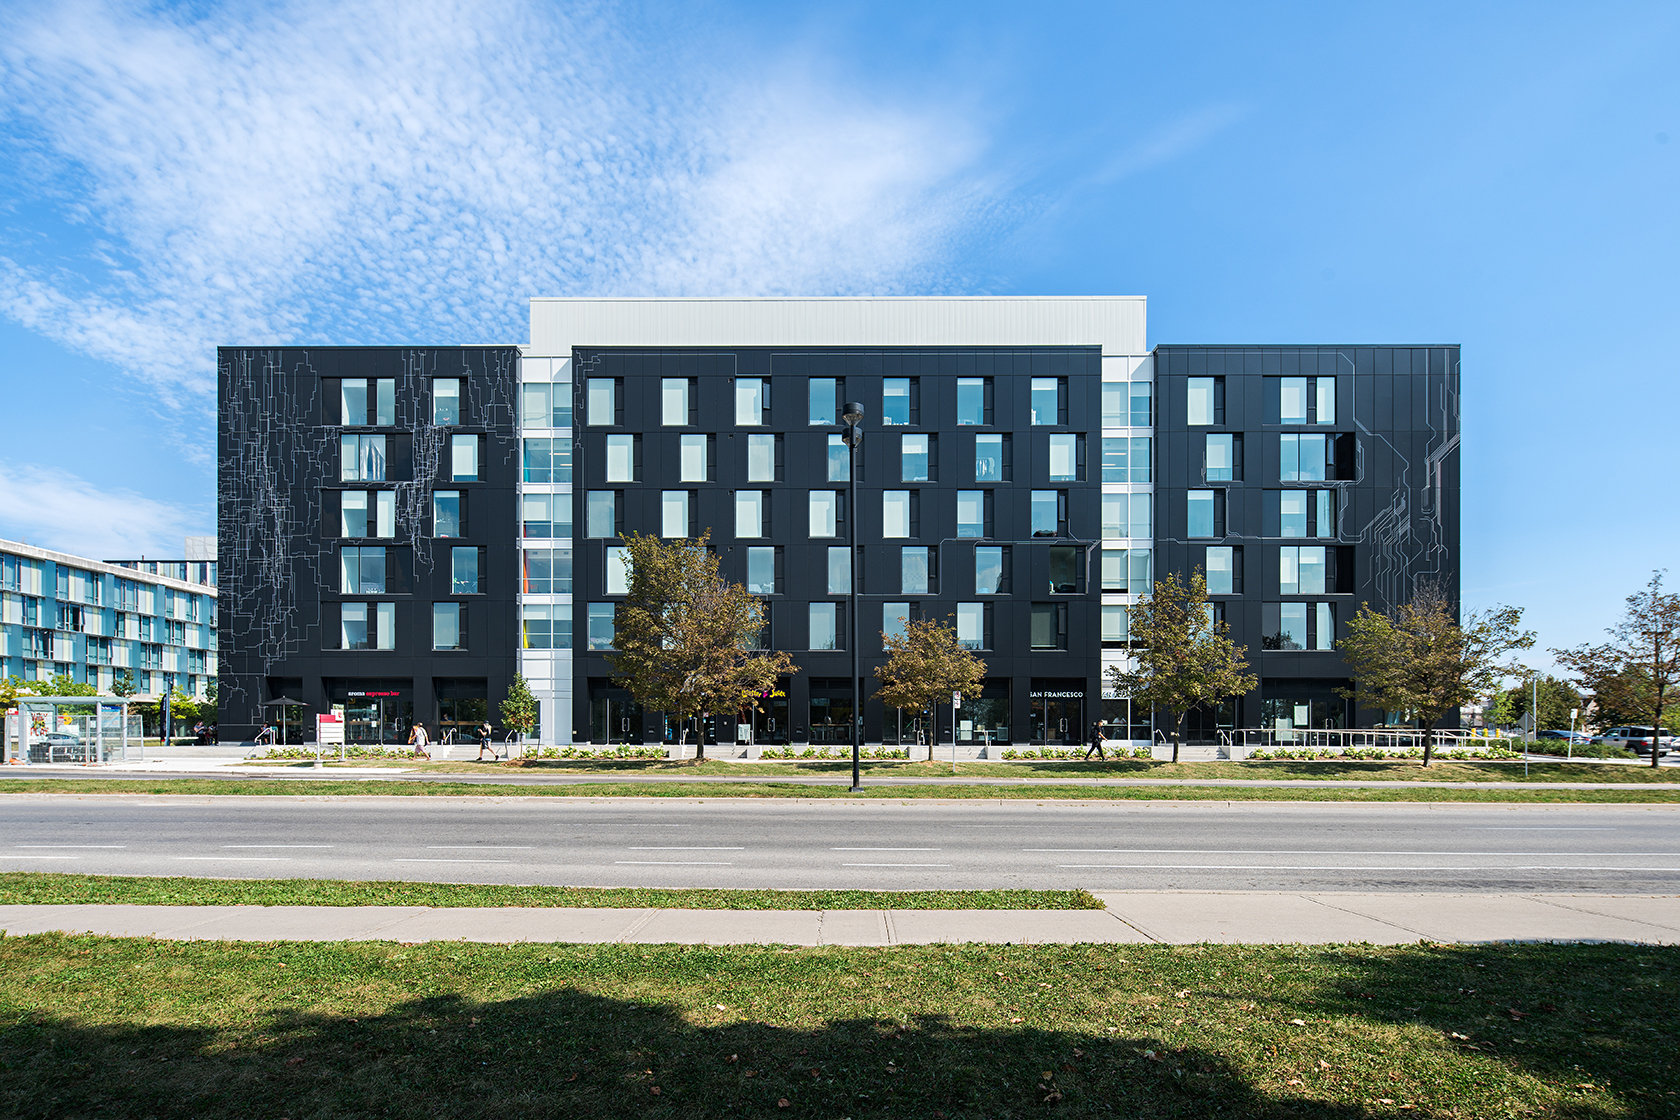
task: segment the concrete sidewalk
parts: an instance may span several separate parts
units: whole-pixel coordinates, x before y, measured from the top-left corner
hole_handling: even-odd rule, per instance
[[[0,929],[13,936],[55,931],[186,940],[335,940],[618,943],[749,944],[877,946],[969,942],[1031,944],[1112,943],[1289,943],[1293,944],[1530,941],[1603,941],[1680,945],[1680,896],[1525,894],[1506,895],[1250,892],[1097,892],[1107,911],[983,910],[734,911],[637,908],[631,909],[88,905],[0,906]]]

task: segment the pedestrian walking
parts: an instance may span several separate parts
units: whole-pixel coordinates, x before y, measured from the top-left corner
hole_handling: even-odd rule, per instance
[[[493,762],[499,757],[492,744],[492,727],[487,719],[478,726],[479,754],[475,761],[482,761],[487,750]]]
[[[1095,721],[1091,726],[1088,749],[1083,759],[1089,760],[1094,752],[1101,759],[1106,760],[1106,755],[1104,751],[1104,745],[1107,740],[1103,724]]]
[[[424,756],[429,762],[430,758],[429,749],[429,735],[423,724],[417,722],[412,726],[409,742],[414,748],[416,756]]]

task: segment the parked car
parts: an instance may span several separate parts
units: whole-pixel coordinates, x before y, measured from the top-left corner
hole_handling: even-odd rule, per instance
[[[1537,733],[1537,739],[1544,740],[1552,740],[1571,741],[1578,745],[1592,742],[1592,737],[1584,732],[1555,729],[1553,730],[1543,730]]]
[[[1654,748],[1659,757],[1667,753],[1676,746],[1673,733],[1668,728],[1657,728],[1655,734],[1657,741],[1653,748],[1653,729],[1648,726],[1643,727],[1633,726],[1611,728],[1596,740],[1600,743],[1632,751],[1637,754],[1649,754]]]

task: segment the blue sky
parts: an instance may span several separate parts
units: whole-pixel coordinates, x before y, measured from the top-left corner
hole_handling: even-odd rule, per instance
[[[1652,4],[737,4],[562,5],[491,3],[114,4],[10,1],[0,23],[0,535],[90,555],[169,554],[214,525],[214,346],[226,343],[522,342],[529,294],[1146,294],[1152,342],[1460,342],[1464,348],[1464,587],[1467,606],[1522,605],[1545,647],[1591,640],[1677,546],[1673,490],[1680,280],[1680,5]]]

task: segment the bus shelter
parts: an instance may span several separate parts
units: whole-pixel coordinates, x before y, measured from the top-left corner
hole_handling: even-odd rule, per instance
[[[121,697],[93,696],[61,697],[17,696],[12,703],[16,706],[5,714],[0,742],[0,758],[10,765],[43,762],[103,763],[143,758],[143,744],[138,713],[130,714],[130,701]]]

